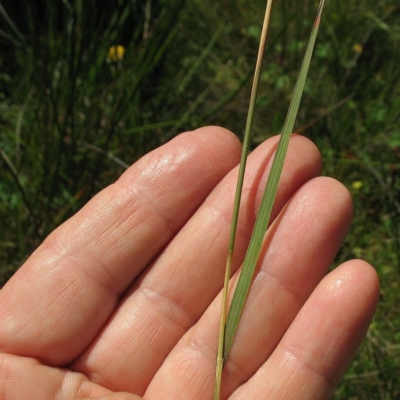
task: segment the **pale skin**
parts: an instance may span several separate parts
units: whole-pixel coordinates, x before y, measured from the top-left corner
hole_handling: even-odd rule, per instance
[[[118,181],[98,194],[77,214],[53,232],[0,291],[0,399],[5,400],[70,400],[81,399],[128,400],[212,400],[223,280],[240,145],[232,134],[222,128],[208,127],[181,135],[143,158],[124,173]],[[351,198],[346,188],[332,178],[320,177],[321,159],[317,148],[303,136],[292,136],[273,215],[274,222],[267,234],[264,248],[230,357],[224,368],[222,398],[232,400],[329,399],[360,345],[374,313],[379,293],[379,282],[374,269],[362,260],[350,260],[328,274],[328,269],[349,228],[352,214]],[[237,271],[243,259],[277,140],[272,137],[250,154],[241,210],[233,268]]]

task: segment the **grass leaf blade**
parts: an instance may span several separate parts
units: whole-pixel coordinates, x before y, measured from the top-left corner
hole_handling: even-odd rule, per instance
[[[260,253],[264,237],[269,221],[277,190],[290,138],[294,125],[305,83],[318,31],[321,16],[325,0],[321,0],[316,18],[309,41],[287,115],[282,131],[281,136],[262,201],[242,269],[229,311],[225,332],[225,337],[224,360],[228,359],[229,355],[251,284],[255,269]]]
[[[214,396],[214,400],[220,400],[220,393],[222,377],[222,371],[224,363],[225,333],[226,322],[228,311],[228,293],[232,262],[241,198],[248,153],[251,140],[251,136],[256,102],[266,44],[268,31],[272,8],[273,0],[269,0],[267,4],[262,30],[260,43],[256,65],[246,125],[240,164],[234,204],[228,250],[223,289],[219,339],[216,363],[216,374]]]

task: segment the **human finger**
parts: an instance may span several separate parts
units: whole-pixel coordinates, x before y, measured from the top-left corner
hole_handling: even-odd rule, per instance
[[[346,263],[329,274],[318,286],[300,312],[275,351],[268,360],[249,381],[244,384],[231,396],[229,400],[257,400],[265,398],[273,400],[292,399],[301,400],[305,399],[322,400],[330,399],[338,382],[344,374],[355,355],[366,333],[376,308],[379,295],[379,282],[375,270],[367,263],[358,260],[354,260]]]
[[[113,382],[116,390],[124,390],[142,394],[164,360],[182,336],[200,317],[218,293],[222,286],[233,201],[238,170],[234,170],[220,183],[205,201],[203,205],[132,288],[108,324],[89,349],[71,366],[86,374],[99,383],[105,385],[109,382]],[[250,235],[278,138],[273,138],[265,143],[249,157],[244,194],[242,204],[241,222],[238,232],[233,271],[239,266],[243,258]],[[319,152],[311,142],[301,136],[294,136],[291,141],[273,217],[277,214],[284,204],[301,185],[319,173],[321,162]]]
[[[17,356],[9,354],[0,353],[0,398],[3,400],[77,400],[86,397],[99,397],[111,393],[109,390],[89,381],[84,375],[59,368],[55,368],[44,365],[36,359]]]
[[[94,398],[94,397],[82,399],[78,399],[81,400],[142,400],[142,398],[136,395],[129,393],[124,392],[126,393],[118,392],[120,393],[113,393],[103,396]]]
[[[233,391],[250,378],[272,353],[306,300],[326,273],[347,232],[351,220],[352,204],[348,191],[338,182],[330,178],[320,177],[305,183],[293,196],[268,231],[264,242],[264,246],[229,359],[224,365],[222,396],[226,399]],[[177,346],[169,356],[153,380],[146,394],[150,397],[162,387],[173,398],[207,398],[212,393],[221,300],[219,297],[207,311],[205,315]],[[186,382],[195,381],[198,385],[190,385]]]
[[[183,225],[214,187],[238,161],[240,152],[239,142],[231,133],[221,128],[209,127],[181,135],[164,146],[144,157],[124,173],[118,181],[98,194],[77,214],[51,234],[0,292],[0,351],[39,358],[51,364],[59,365],[70,362],[88,346],[113,311],[122,293]]]

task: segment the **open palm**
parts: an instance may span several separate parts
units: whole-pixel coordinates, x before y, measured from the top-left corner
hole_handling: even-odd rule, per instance
[[[98,194],[79,212],[50,235],[0,292],[0,399],[5,400],[70,400],[101,397],[105,399],[192,400],[212,399],[224,269],[236,181],[240,147],[234,136],[222,128],[210,127],[181,135],[143,158],[124,173],[118,181]],[[351,199],[346,189],[334,179],[320,177],[321,159],[316,147],[303,137],[293,135],[264,248],[230,357],[224,368],[222,398],[232,400],[328,399],[348,366],[365,334],[376,306],[379,284],[374,270],[363,261],[353,260],[326,274],[350,224],[352,211]],[[238,270],[243,260],[277,141],[273,137],[255,150],[249,158],[237,237],[233,269]]]

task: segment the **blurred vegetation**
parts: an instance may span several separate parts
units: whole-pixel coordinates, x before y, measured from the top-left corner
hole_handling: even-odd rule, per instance
[[[222,125],[241,135],[244,128],[251,82],[265,1],[221,0],[110,0],[99,7],[95,0],[38,0],[34,1],[8,0],[0,3],[0,285],[4,283],[46,235],[85,204],[95,193],[115,180],[125,168],[144,154],[181,132],[205,124]],[[400,399],[400,311],[399,306],[400,254],[400,7],[397,0],[331,0],[327,5],[297,123],[297,131],[316,142],[325,160],[325,173],[342,181],[353,194],[355,206],[353,227],[335,263],[360,256],[376,266],[382,285],[379,309],[361,351],[336,392],[336,399]],[[318,2],[281,0],[276,2],[256,116],[254,146],[281,129]]]

